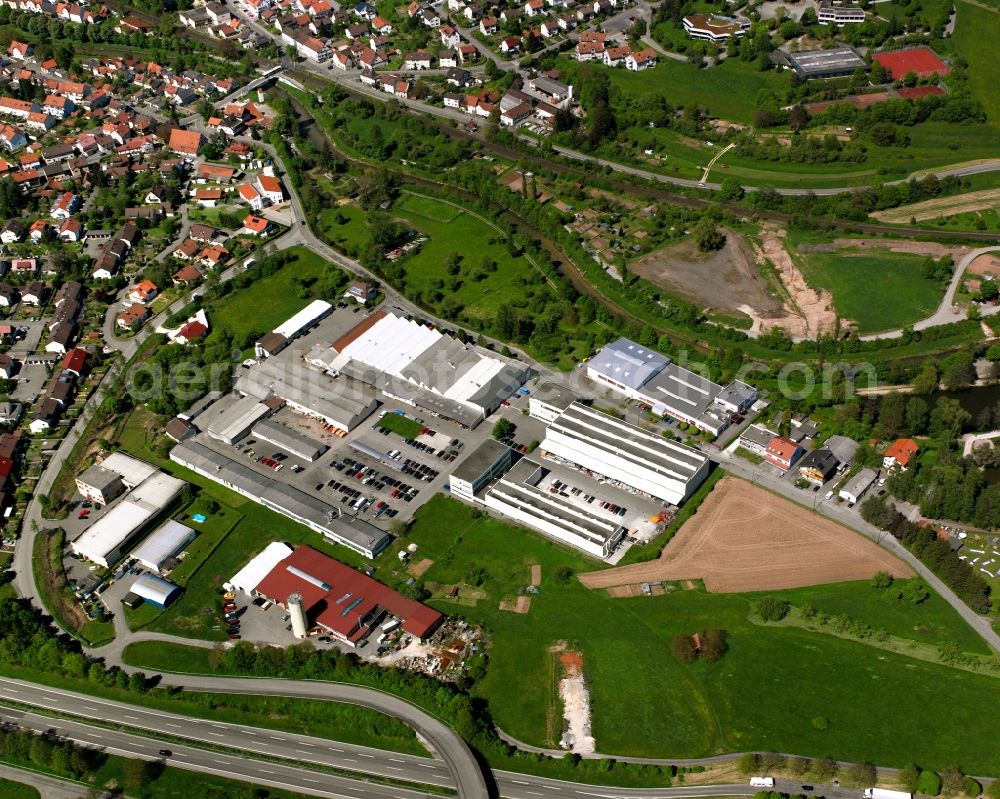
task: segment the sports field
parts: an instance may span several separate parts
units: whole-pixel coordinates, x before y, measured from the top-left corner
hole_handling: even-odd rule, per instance
[[[793,588],[871,578],[878,571],[887,571],[900,578],[913,575],[909,567],[872,542],[838,524],[751,483],[727,476],[715,487],[693,517],[686,522],[656,561],[593,572],[580,576],[583,584],[592,589],[638,584],[651,581],[701,579],[710,592],[731,593]]]

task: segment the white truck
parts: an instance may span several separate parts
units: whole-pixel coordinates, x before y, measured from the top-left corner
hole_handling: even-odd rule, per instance
[[[755,776],[750,778],[749,783],[751,787],[769,788],[773,788],[775,784],[775,781],[773,777]]]
[[[863,795],[864,799],[912,799],[912,794],[908,792],[869,787],[864,789]]]

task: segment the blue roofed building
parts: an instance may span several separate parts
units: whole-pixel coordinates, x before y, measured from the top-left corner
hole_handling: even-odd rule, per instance
[[[648,405],[654,413],[674,418],[716,435],[728,427],[734,414],[744,413],[757,399],[756,389],[736,379],[725,386],[715,383],[703,375],[674,363],[667,357],[626,338],[620,338],[601,349],[587,364],[587,376],[598,384],[606,386],[620,394]]]

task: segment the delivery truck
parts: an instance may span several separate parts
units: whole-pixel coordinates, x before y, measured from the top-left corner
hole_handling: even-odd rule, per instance
[[[773,777],[755,776],[750,778],[750,787],[773,788],[775,784],[775,781]]]
[[[865,799],[912,799],[912,794],[908,792],[869,787],[864,789],[863,795]]]

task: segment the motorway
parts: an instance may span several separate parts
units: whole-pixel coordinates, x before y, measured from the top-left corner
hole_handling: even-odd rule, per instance
[[[31,705],[78,718],[55,718],[41,713],[0,706],[0,719],[39,732],[48,732],[114,754],[151,760],[165,760],[171,767],[250,780],[256,784],[291,790],[314,796],[353,799],[425,799],[429,794],[420,790],[336,775],[303,765],[326,766],[379,777],[450,788],[455,786],[447,767],[439,760],[367,748],[291,733],[188,717],[47,687],[18,680],[0,679],[0,700]],[[750,796],[757,791],[746,784],[639,789],[612,788],[539,777],[515,772],[496,771],[497,793],[507,799],[679,799],[683,797]],[[235,751],[215,751],[195,745],[162,740],[135,732],[97,726],[93,720],[188,740],[209,747],[224,747]],[[859,791],[822,785],[820,791],[832,799],[858,799]],[[793,794],[802,790],[800,783],[777,780],[776,788]],[[258,760],[238,752],[259,754],[290,761]],[[159,753],[164,748],[172,753],[166,758]]]

